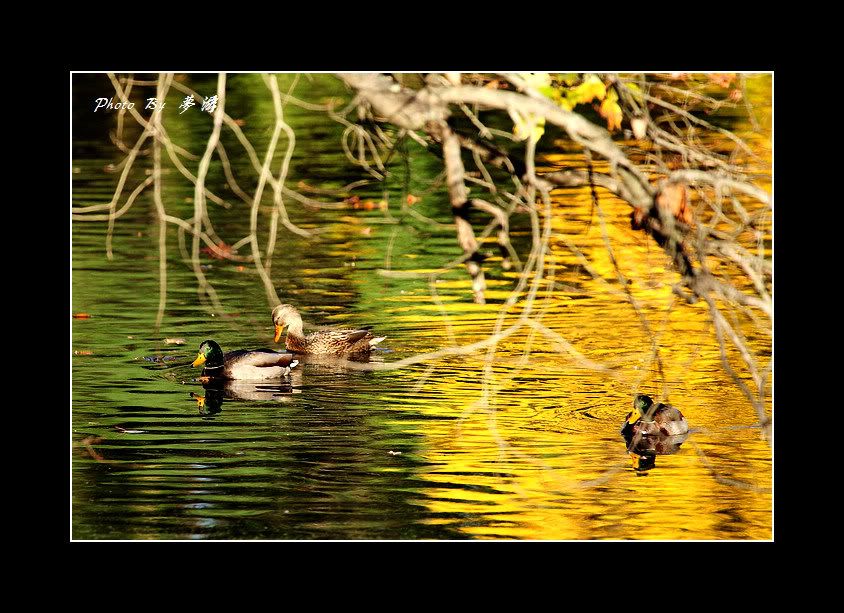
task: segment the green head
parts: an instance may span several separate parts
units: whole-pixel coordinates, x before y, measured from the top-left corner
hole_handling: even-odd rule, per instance
[[[654,404],[652,398],[647,395],[637,394],[634,398],[634,407],[643,421],[653,421],[652,418],[649,418],[648,413]]]
[[[219,345],[214,340],[207,340],[202,342],[199,348],[198,356],[192,364],[193,367],[204,365],[206,369],[224,366],[223,353]]]

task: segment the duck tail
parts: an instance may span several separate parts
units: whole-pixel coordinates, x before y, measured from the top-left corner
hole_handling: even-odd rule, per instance
[[[386,339],[386,337],[377,337],[369,340],[369,344],[370,348],[374,348],[377,344]]]

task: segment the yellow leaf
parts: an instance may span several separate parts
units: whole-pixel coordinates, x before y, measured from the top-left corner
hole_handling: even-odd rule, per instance
[[[624,83],[624,85],[627,89],[630,92],[637,98],[642,98],[642,91],[640,87],[635,83]]]
[[[571,90],[571,96],[570,100],[576,104],[583,104],[591,102],[594,99],[603,100],[606,95],[606,88],[603,82],[595,75],[590,75],[581,84]]]
[[[620,107],[616,101],[608,98],[606,98],[599,108],[599,114],[607,120],[607,129],[610,131],[621,127],[621,123],[623,115]]]
[[[571,86],[576,82],[578,77],[576,73],[561,73],[556,75],[556,79],[561,82],[567,86]]]
[[[523,115],[514,109],[510,109],[509,113],[514,124],[513,131],[515,137],[520,140],[527,140],[531,133],[537,142],[544,132],[544,127],[545,121],[544,117],[537,117],[532,114],[527,114]]]

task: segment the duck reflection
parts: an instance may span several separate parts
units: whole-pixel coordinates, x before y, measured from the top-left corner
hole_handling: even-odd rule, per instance
[[[655,456],[660,455],[670,455],[678,452],[682,444],[689,436],[689,432],[673,435],[644,435],[638,432],[634,433],[632,428],[624,428],[621,433],[627,446],[627,451],[632,460],[633,467],[637,473],[647,471],[655,467]]]
[[[212,416],[221,412],[224,400],[243,400],[269,402],[289,402],[292,395],[299,392],[290,381],[258,382],[249,382],[233,380],[210,379],[202,382],[204,396],[191,391],[190,396],[196,401],[199,414],[203,416]]]

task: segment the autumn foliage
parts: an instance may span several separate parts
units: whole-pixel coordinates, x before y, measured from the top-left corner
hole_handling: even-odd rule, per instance
[[[693,217],[692,210],[689,205],[686,185],[669,183],[663,187],[657,195],[655,202],[656,206],[673,216],[676,220],[688,225],[692,225]],[[639,208],[634,208],[631,217],[631,226],[635,229],[642,229],[647,212]],[[655,209],[651,214],[658,217],[658,213]]]

